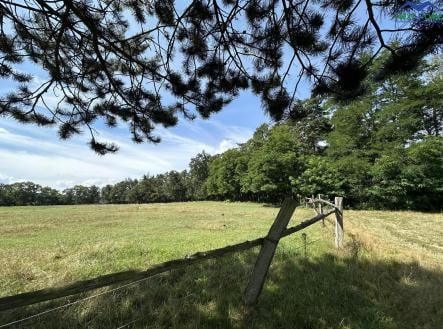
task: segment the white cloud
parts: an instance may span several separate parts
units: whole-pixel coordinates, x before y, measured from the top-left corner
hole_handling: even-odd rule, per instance
[[[218,142],[218,146],[212,153],[212,154],[225,152],[228,149],[237,147],[239,143],[243,143],[247,141],[253,135],[253,130],[244,127],[236,126],[228,126],[224,125],[218,121],[212,120],[214,121],[207,121],[209,131],[216,130],[220,136],[224,137]]]
[[[22,180],[14,178],[15,177],[5,175],[0,173],[0,182],[9,183],[20,181],[22,181]]]
[[[160,128],[156,131],[162,138],[162,142],[158,144],[132,144],[125,132],[124,136],[121,129],[100,131],[100,139],[114,142],[120,146],[120,151],[116,154],[111,154],[104,156],[98,156],[87,147],[88,135],[81,136],[71,140],[63,141],[58,140],[55,129],[48,129],[19,125],[13,121],[1,119],[0,124],[0,182],[8,183],[27,180],[61,189],[77,184],[91,185],[95,184],[102,185],[119,181],[125,178],[138,178],[147,173],[155,174],[171,170],[182,170],[186,168],[191,157],[204,150],[212,154],[223,152],[228,148],[246,140],[252,135],[252,130],[240,127],[226,127],[216,121],[201,123],[187,123],[183,126],[198,124],[191,135],[178,134],[175,130]]]
[[[225,139],[221,141],[218,147],[217,153],[221,153],[226,151],[227,150],[232,148],[237,147],[237,143],[234,140],[230,139]]]

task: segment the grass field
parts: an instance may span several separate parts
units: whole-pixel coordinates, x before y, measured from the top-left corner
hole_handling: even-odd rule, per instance
[[[242,295],[259,249],[238,253],[171,272],[120,290],[88,300],[62,310],[55,311],[12,327],[17,328],[117,328],[127,324],[127,328],[440,328],[443,321],[443,215],[411,212],[345,211],[346,247],[341,251],[335,251],[333,244],[333,225],[326,222],[326,227],[317,224],[305,230],[308,236],[308,256],[304,257],[300,233],[284,238],[280,243],[258,306],[253,310],[242,307]],[[278,211],[275,207],[253,203],[191,202],[182,203],[139,205],[106,205],[0,208],[0,295],[4,296],[68,283],[77,280],[128,269],[144,269],[151,265],[199,251],[215,248],[265,235]],[[27,308],[10,311],[0,315],[0,325],[8,322],[77,299],[72,297]],[[296,210],[290,226],[314,215],[313,210],[300,208]],[[107,291],[103,289],[92,293]]]

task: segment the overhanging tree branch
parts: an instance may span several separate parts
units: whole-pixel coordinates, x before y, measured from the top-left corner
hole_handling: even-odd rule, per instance
[[[191,119],[197,114],[206,117],[219,111],[243,90],[249,88],[261,98],[263,107],[276,121],[283,118],[293,109],[295,94],[304,76],[311,80],[313,93],[344,99],[354,98],[363,93],[367,67],[384,47],[392,53],[378,78],[411,69],[423,56],[441,48],[441,23],[417,19],[406,28],[382,28],[374,10],[393,13],[397,6],[395,0],[374,4],[365,0],[366,8],[362,8],[362,1],[331,1],[195,0],[179,5],[170,0],[155,1],[107,0],[52,0],[8,0],[0,2],[0,78],[13,80],[16,84],[13,93],[0,95],[0,113],[26,123],[58,126],[63,139],[79,133],[85,128],[92,132],[95,121],[101,120],[113,127],[120,122],[128,123],[134,142],[158,142],[160,137],[153,135],[156,125],[171,126],[176,124],[180,115]],[[47,73],[48,86],[20,71],[18,64],[31,61]],[[98,142],[91,133],[91,145],[100,154],[117,150],[114,146]],[[358,8],[367,10],[368,16],[363,19],[356,14]],[[48,98],[60,94],[57,104],[49,104]],[[396,42],[392,44],[384,39],[384,33],[389,33]]]

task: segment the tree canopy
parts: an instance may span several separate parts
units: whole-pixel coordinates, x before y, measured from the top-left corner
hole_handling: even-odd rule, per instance
[[[179,117],[192,118],[197,114],[206,117],[220,110],[244,89],[250,88],[261,98],[264,109],[276,120],[286,118],[295,108],[295,95],[299,88],[301,79],[306,78],[311,82],[313,94],[332,95],[339,100],[354,98],[366,91],[369,66],[383,49],[389,54],[372,78],[380,79],[415,68],[420,59],[441,48],[443,19],[429,19],[429,15],[417,15],[407,23],[393,26],[383,23],[397,14],[405,1],[321,0],[294,1],[290,0],[194,0],[185,2],[169,0],[6,0],[0,2],[0,77],[16,81],[14,90],[0,96],[0,115],[11,116],[20,122],[58,126],[60,138],[68,138],[85,130],[91,134],[90,146],[100,154],[117,151],[117,145],[96,140],[94,126],[100,119],[112,128],[122,121],[127,123],[135,142],[160,142],[153,129],[159,124],[168,127],[176,124]],[[20,64],[34,64],[46,73],[44,80],[34,78]],[[55,95],[57,102],[49,102]]]
[[[146,175],[139,179],[128,179],[102,188],[75,186],[62,192],[28,182],[0,186],[0,205],[69,204],[96,203],[137,203],[183,201],[212,199],[269,202],[277,202],[287,196],[303,198],[318,193],[331,196],[346,196],[346,205],[357,208],[439,210],[443,204],[443,72],[441,68],[441,57],[435,57],[427,61],[421,62],[418,67],[407,75],[396,75],[370,85],[367,94],[345,105],[332,99],[322,100],[315,98],[296,102],[297,110],[282,123],[260,125],[248,141],[220,154],[211,155],[203,151],[190,160],[189,169],[180,172],[172,171],[156,175]],[[383,56],[375,62],[369,74],[374,74],[380,61],[384,60]]]

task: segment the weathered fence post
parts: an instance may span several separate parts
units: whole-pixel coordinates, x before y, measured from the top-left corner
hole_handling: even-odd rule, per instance
[[[248,285],[245,292],[244,301],[247,306],[255,305],[262,290],[267,273],[282,233],[286,228],[297,205],[297,201],[290,199],[285,199],[277,216],[267,235],[264,239],[264,241],[257,259]]]
[[[319,214],[323,214],[323,203],[321,202],[319,202]],[[322,198],[322,194],[318,194],[318,199],[321,200]],[[325,222],[323,217],[322,222],[322,226],[325,227]]]
[[[341,248],[343,245],[344,232],[343,223],[343,197],[335,197],[335,208],[336,206],[335,213],[336,218],[335,233],[335,244],[337,248]]]
[[[304,256],[306,259],[307,255],[307,235],[306,233],[302,233],[302,235],[300,236],[302,236],[304,251]]]

